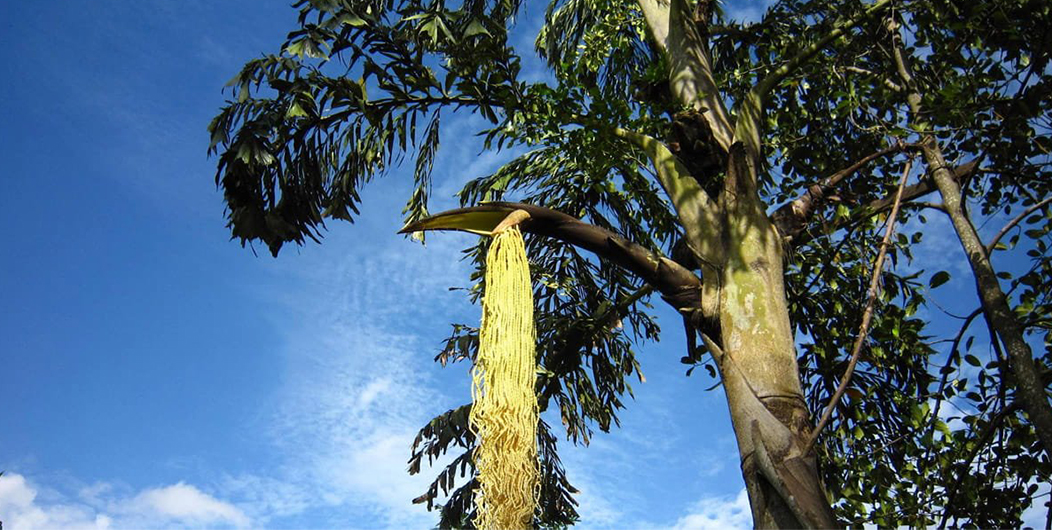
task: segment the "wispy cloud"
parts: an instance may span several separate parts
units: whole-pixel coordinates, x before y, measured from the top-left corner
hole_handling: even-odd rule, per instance
[[[25,530],[55,528],[73,529],[207,527],[243,527],[249,525],[250,519],[237,507],[203,492],[196,487],[182,482],[168,486],[147,489],[131,497],[115,495],[112,488],[104,484],[85,489],[77,500],[52,491],[43,492],[20,475],[13,473],[0,477],[0,514],[7,529],[14,530]]]
[[[478,318],[460,292],[449,292],[448,287],[467,284],[468,266],[460,261],[460,249],[466,239],[448,236],[430,240],[425,248],[392,235],[394,230],[374,230],[367,226],[332,233],[325,246],[330,250],[356,245],[356,252],[311,252],[280,268],[281,280],[296,287],[276,292],[277,302],[288,310],[276,312],[275,325],[281,335],[285,370],[283,385],[275,392],[266,432],[281,461],[276,476],[304,497],[304,502],[285,507],[281,512],[328,512],[333,520],[310,520],[305,524],[374,527],[430,527],[436,515],[409,501],[424,492],[433,477],[427,470],[415,477],[407,474],[408,451],[418,429],[435,415],[469,400],[468,380],[458,368],[442,370],[432,361],[451,320]],[[362,217],[362,225],[397,223],[397,213],[372,204]],[[254,477],[231,479],[248,493],[262,487]],[[355,241],[361,228],[370,233],[392,233],[384,240]],[[281,516],[265,504],[275,499],[257,498],[260,509]]]
[[[676,530],[719,530],[744,529],[752,527],[752,518],[746,490],[742,489],[736,496],[720,496],[703,498],[692,506],[688,514],[680,517],[672,528]]]
[[[127,508],[137,514],[142,514],[153,517],[183,521],[195,525],[205,525],[217,523],[228,523],[238,527],[248,526],[249,519],[241,510],[230,504],[219,500],[201,491],[193,486],[180,482],[174,485],[146,490],[129,501]]]

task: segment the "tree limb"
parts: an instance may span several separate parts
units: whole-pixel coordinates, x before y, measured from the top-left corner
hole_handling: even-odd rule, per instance
[[[688,245],[699,258],[711,264],[722,263],[722,250],[719,231],[720,223],[719,208],[682,163],[663,143],[652,137],[641,133],[614,127],[613,134],[641,148],[654,164],[656,176],[671,201],[686,232]]]
[[[1017,390],[1013,399],[1021,402],[1047,456],[1052,456],[1052,409],[1030,346],[1023,337],[1023,325],[1011,307],[997,277],[988,253],[962,203],[960,186],[947,166],[939,143],[929,126],[923,120],[922,95],[903,52],[903,45],[897,22],[891,18],[886,23],[892,35],[892,55],[897,71],[908,91],[906,98],[914,125],[921,130],[922,150],[932,181],[941,194],[944,206],[975,277],[977,289],[989,330],[1003,341],[1009,359],[1008,366]]]
[[[876,73],[862,68],[851,66],[847,66],[842,69],[849,72],[876,77],[880,77]],[[889,79],[881,77],[880,80],[885,86],[894,92],[901,92],[903,88]]]
[[[1013,228],[1033,212],[1052,202],[1052,197],[1049,197],[1028,208],[1004,226],[986,246],[986,254],[991,254],[998,242]]]
[[[868,334],[868,328],[879,288],[884,259],[894,231],[895,222],[901,202],[906,181],[912,166],[912,160],[908,160],[898,186],[891,213],[888,218],[886,231],[882,241],[874,264],[859,332],[854,344],[850,360],[843,376],[835,392],[805,446],[805,454],[812,449],[822,430],[828,422],[834,410],[847,388],[862,350],[862,346]]]
[[[706,40],[699,32],[686,0],[638,0],[651,34],[660,49],[667,55],[670,65],[669,78],[671,91],[678,102],[703,113],[717,142],[724,152],[730,149],[733,135],[730,116],[724,104],[712,73],[711,61]]]
[[[862,22],[891,5],[892,0],[879,0],[867,8],[857,17],[837,23],[831,31],[771,72],[754,87],[752,91],[757,93],[760,97],[760,103],[764,102],[769,92],[788,76],[809,60],[816,54],[835,40]]]
[[[789,239],[798,234],[806,227],[806,223],[814,208],[821,204],[829,190],[873,160],[901,152],[912,146],[899,142],[892,146],[876,152],[869,154],[846,168],[840,170],[810,186],[794,200],[779,207],[772,215],[772,220],[779,230],[782,236]]]
[[[522,231],[541,236],[551,237],[589,251],[632,272],[660,293],[663,299],[684,316],[697,328],[714,334],[711,323],[717,315],[705,315],[702,303],[702,282],[694,273],[669,259],[628,240],[609,230],[586,223],[570,215],[548,208],[523,203],[489,202],[477,206],[450,210],[408,225],[401,229],[398,233],[409,233],[426,229],[446,230],[459,228],[443,227],[432,222],[436,218],[486,212],[512,212],[521,209],[529,214],[529,218],[522,221],[519,226]]]
[[[894,196],[888,196],[870,202],[860,209],[859,213],[841,221],[832,223],[826,230],[830,233],[854,224],[862,220],[867,219],[890,208],[894,202]],[[902,203],[909,203],[936,190],[932,182],[927,178],[917,183],[904,187],[903,192]],[[979,159],[974,159],[969,162],[953,168],[953,176],[956,181],[960,182],[970,177],[977,170]],[[812,239],[804,230],[792,232],[790,242],[794,245],[800,245]]]

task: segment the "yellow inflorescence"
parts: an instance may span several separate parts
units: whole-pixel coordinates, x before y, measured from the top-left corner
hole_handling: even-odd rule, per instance
[[[485,276],[486,293],[484,298],[479,351],[473,371],[471,426],[480,442],[473,453],[479,484],[474,498],[477,510],[475,526],[484,530],[512,530],[528,528],[531,523],[538,495],[538,468],[536,438],[538,407],[534,390],[536,366],[532,292],[524,243],[520,231],[514,227],[497,234],[488,252]]]

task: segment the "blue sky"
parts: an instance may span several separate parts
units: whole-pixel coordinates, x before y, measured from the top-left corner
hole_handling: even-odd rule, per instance
[[[451,322],[477,323],[479,311],[449,287],[468,285],[469,270],[458,257],[474,235],[437,234],[423,247],[395,234],[412,176],[407,167],[365,189],[363,214],[355,225],[331,224],[323,244],[287,249],[275,260],[261,247],[258,257],[228,239],[205,127],[225,99],[220,89],[246,60],[278,48],[297,15],[285,1],[143,2],[0,3],[0,81],[6,109],[0,121],[0,222],[7,240],[0,262],[0,471],[0,519],[9,530],[33,528],[253,527],[423,528],[437,519],[408,501],[423,492],[432,475],[409,477],[405,472],[412,435],[432,416],[470,400],[466,365],[442,369],[432,359]],[[718,528],[751,526],[723,395],[703,390],[712,383],[702,370],[683,378],[683,339],[676,314],[658,305],[664,340],[645,347],[640,358],[648,382],[635,385],[637,398],[622,415],[623,429],[596,436],[589,448],[560,447],[571,481],[581,488],[581,528]],[[436,163],[436,211],[453,205],[451,194],[468,179],[488,173],[506,159],[461,139],[478,129],[472,117],[462,115],[443,125],[444,146]],[[540,20],[521,20],[524,44]],[[747,4],[741,16],[760,14],[757,4]],[[966,294],[970,283],[943,286]]]
[[[449,287],[467,285],[469,271],[458,255],[474,235],[442,234],[423,247],[395,234],[410,180],[409,170],[396,172],[365,190],[363,215],[355,225],[333,224],[322,245],[286,249],[277,260],[229,242],[204,129],[225,98],[220,89],[246,60],[277,48],[297,15],[285,2],[147,2],[3,3],[0,7],[0,67],[6,111],[0,122],[0,155],[6,163],[0,182],[0,225],[6,226],[7,242],[0,265],[0,360],[4,406],[0,410],[0,519],[8,529],[47,527],[428,527],[435,517],[410,502],[430,480],[405,474],[412,435],[433,415],[470,400],[466,366],[443,369],[431,361],[452,321],[477,323],[479,311]],[[661,320],[669,330],[661,344],[646,347],[642,360],[648,383],[640,384],[621,431],[596,437],[587,450],[561,445],[572,480],[582,489],[582,527],[667,527],[707,513],[725,524],[749,525],[723,396],[704,392],[708,376],[683,378],[678,317],[662,308]],[[453,204],[451,195],[465,180],[494,170],[505,157],[484,152],[470,142],[448,141],[436,165],[436,210]],[[467,116],[446,122],[444,137],[460,139],[474,130]],[[684,405],[691,410],[691,422],[681,422]],[[540,22],[526,18],[526,31]]]

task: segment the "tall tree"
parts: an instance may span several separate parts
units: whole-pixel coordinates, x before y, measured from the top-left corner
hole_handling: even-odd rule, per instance
[[[849,146],[850,131],[875,131],[910,143],[927,167],[925,177],[914,189],[937,192],[938,203],[918,202],[914,206],[947,215],[964,251],[961,255],[975,272],[978,308],[961,314],[961,331],[945,339],[951,348],[930,372],[940,380],[928,393],[927,411],[970,426],[952,429],[935,422],[914,439],[922,446],[906,449],[912,438],[900,433],[865,451],[840,446],[835,460],[853,454],[886,454],[889,440],[904,450],[886,466],[899,472],[881,488],[911,502],[888,513],[872,506],[895,505],[863,494],[840,505],[841,513],[885,517],[883,524],[946,524],[955,517],[982,526],[1018,525],[1018,514],[1048,475],[1047,443],[1041,441],[1041,414],[1047,414],[1048,335],[1046,326],[1049,261],[1047,252],[1049,132],[1048,85],[1049,7],[1039,2],[992,1],[959,5],[941,2],[899,3],[882,17],[882,25],[865,28],[862,37],[832,49],[801,69],[793,80],[787,107],[774,111],[780,123],[810,124],[808,145]],[[838,2],[780,3],[775,9],[801,17],[828,19],[846,8]],[[973,348],[970,326],[987,320],[991,349]],[[878,463],[865,484],[848,480],[847,497],[875,486],[872,479],[883,476]],[[1033,360],[1032,348],[1045,336],[1045,355]],[[813,127],[818,116],[847,128],[835,126]],[[940,271],[931,278],[936,287],[950,276]],[[978,225],[989,224],[985,242],[979,239]],[[971,170],[965,176],[951,170],[955,163]],[[865,439],[881,439],[877,434],[863,427]],[[823,160],[812,152],[804,152],[807,161]],[[838,481],[829,478],[826,484],[836,491]],[[999,268],[990,259],[997,249]],[[800,157],[789,150],[787,160]]]
[[[903,41],[888,31],[887,20],[898,21],[917,55],[925,44],[936,57],[979,23],[976,17],[936,17],[926,3],[780,1],[758,25],[730,24],[711,0],[564,0],[551,3],[536,48],[550,68],[551,82],[525,82],[507,36],[519,6],[516,2],[301,0],[299,25],[278,53],[249,62],[231,82],[235,96],[209,126],[231,231],[241,242],[264,241],[276,256],[284,243],[318,239],[325,219],[352,220],[362,185],[414,152],[416,189],[406,204],[406,220],[413,229],[444,227],[442,217],[428,218],[427,204],[442,115],[460,109],[478,113],[493,125],[483,132],[488,149],[520,144],[530,149],[491,175],[471,181],[460,193],[464,216],[495,224],[507,212],[523,208],[538,285],[538,407],[557,406],[570,440],[587,442],[593,425],[609,430],[637,365],[631,343],[659,334],[644,302],[655,291],[682,315],[690,346],[683,362],[706,365],[720,380],[728,402],[756,527],[831,527],[839,522],[931,525],[934,509],[977,523],[1012,521],[1034,496],[1032,484],[1050,470],[1047,456],[1028,456],[1036,433],[1005,396],[1001,365],[983,367],[972,385],[960,376],[962,329],[947,352],[936,349],[915,312],[927,302],[917,274],[877,271],[885,286],[845,399],[831,403],[857,329],[881,224],[897,222],[888,216],[905,161],[920,151],[936,174],[900,189],[907,216],[916,216],[920,198],[949,182],[977,192],[1007,192],[1005,178],[975,179],[989,144],[976,140],[954,151],[971,157],[952,167],[929,156],[931,132],[913,133],[900,106],[923,86],[945,98],[942,107],[962,121],[989,86],[1015,87],[1016,95],[987,101],[987,106],[1029,104],[1024,124],[1002,129],[1031,138],[1036,148],[1008,160],[1030,171],[1028,217],[1041,210],[1047,171],[1049,98],[1040,98],[1048,73],[1031,32],[998,45],[1040,63],[1031,77],[988,77],[962,86],[964,73],[926,77],[922,86],[887,69]],[[410,463],[411,473],[455,445],[464,449],[418,500],[431,506],[443,491],[442,526],[470,525],[473,479],[455,487],[455,477],[472,467],[467,406],[439,415],[419,432]],[[537,524],[558,525],[575,521],[573,490],[557,458],[555,436],[542,420],[538,436],[543,480]],[[1021,333],[1048,323],[1047,226],[1035,238]],[[475,358],[478,330],[457,324],[438,359],[443,363]],[[982,408],[954,430],[939,415],[941,404],[956,404],[962,394]],[[1009,385],[1024,405],[1048,394],[1037,366],[1038,381]],[[999,2],[980,2],[1010,22],[1026,16],[1048,19],[1048,8],[999,9]],[[962,497],[953,482],[974,467],[990,480]],[[968,507],[976,495],[992,498],[1008,491],[1014,502],[1000,509]],[[833,421],[823,433],[812,433],[812,416],[831,405]],[[908,258],[919,234],[899,237],[891,258]],[[992,69],[998,51],[982,47],[970,58]],[[976,455],[990,453],[1011,465],[976,463]],[[989,200],[990,211],[1021,202]],[[987,133],[982,120],[958,125]],[[927,23],[944,24],[944,33],[927,30]]]

